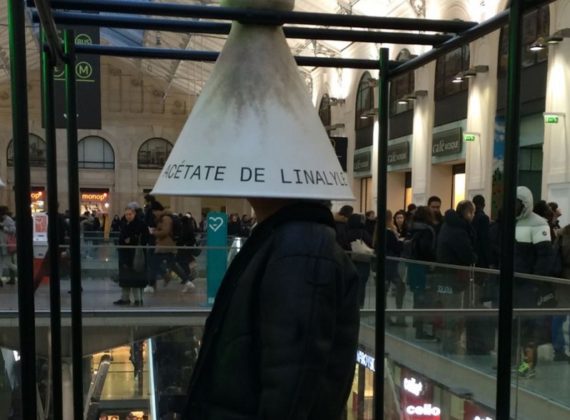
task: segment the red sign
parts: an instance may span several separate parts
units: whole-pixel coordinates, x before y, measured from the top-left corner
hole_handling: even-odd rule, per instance
[[[471,401],[465,401],[464,406],[464,420],[495,420],[494,416],[491,412],[491,410],[486,409],[479,406]]]
[[[437,407],[427,403],[422,405],[414,405],[412,404],[405,407],[404,412],[404,420],[440,420],[441,414],[441,408]]]

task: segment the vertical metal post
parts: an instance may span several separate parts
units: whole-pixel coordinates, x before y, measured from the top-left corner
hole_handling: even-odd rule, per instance
[[[71,290],[72,344],[73,405],[74,409],[74,418],[79,419],[83,416],[83,372],[82,319],[82,298],[80,248],[80,225],[78,156],[76,88],[76,75],[75,71],[76,63],[74,43],[75,36],[73,30],[66,30],[64,34],[64,46],[66,57],[65,69],[67,129],[68,174],[70,222],[70,268]]]
[[[13,137],[14,159],[15,201],[17,232],[18,280],[18,297],[21,379],[22,418],[29,419],[35,419],[37,414],[36,391],[36,361],[34,289],[33,282],[33,231],[31,211],[29,155],[29,141],[27,85],[26,40],[24,10],[24,2],[17,0],[8,0],[8,18],[9,30]]]
[[[509,35],[508,74],[507,104],[505,138],[504,183],[503,206],[504,217],[503,222],[501,269],[499,288],[500,294],[499,319],[498,362],[496,400],[496,418],[500,420],[508,420],[510,416],[511,376],[511,359],[513,308],[514,262],[514,243],[516,223],[516,216],[515,212],[518,168],[520,119],[521,42],[522,36],[522,0],[513,0],[510,6]]]
[[[42,93],[43,119],[45,127],[47,150],[48,231],[48,254],[50,270],[50,313],[51,347],[52,385],[51,393],[53,404],[53,418],[63,418],[62,407],[62,381],[61,348],[61,310],[60,287],[60,256],[59,241],[60,223],[58,213],[57,159],[56,146],[57,145],[54,109],[54,58],[46,42],[45,34],[42,30]]]
[[[388,120],[389,76],[388,72],[389,58],[389,49],[381,47],[379,65],[380,69],[379,82],[378,116],[379,132],[378,138],[377,195],[376,249],[376,311],[375,334],[375,360],[374,393],[374,418],[378,420],[383,419],[385,365],[384,360],[385,338],[385,293],[386,239],[387,235],[386,224],[387,190],[387,158],[388,136]]]

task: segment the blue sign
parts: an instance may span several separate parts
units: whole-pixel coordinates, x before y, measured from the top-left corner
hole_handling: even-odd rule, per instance
[[[227,214],[218,212],[210,212],[207,217],[207,292],[208,304],[213,304],[217,293],[227,268],[227,233],[228,219]]]

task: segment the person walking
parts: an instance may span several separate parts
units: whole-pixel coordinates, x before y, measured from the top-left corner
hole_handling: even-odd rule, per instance
[[[133,295],[135,306],[143,306],[143,301],[142,292],[146,282],[144,270],[145,265],[143,249],[137,250],[137,247],[143,245],[148,232],[147,228],[143,221],[136,216],[136,209],[126,207],[124,213],[124,219],[121,221],[119,235],[119,248],[118,252],[119,260],[119,285],[123,291],[120,299],[114,302],[115,305],[130,305],[131,301],[130,296]],[[135,264],[135,257],[139,254],[141,259],[140,263]]]
[[[180,266],[176,260],[177,246],[174,238],[175,234],[175,216],[166,211],[160,202],[155,200],[151,204],[151,208],[156,220],[156,227],[152,233],[156,240],[156,247],[152,257],[150,284],[145,288],[145,292],[150,293],[154,293],[156,289],[156,283],[157,279],[162,277],[165,282],[165,286],[169,282],[170,270],[176,273],[183,283],[183,293],[195,290],[195,286],[190,277]]]
[[[400,210],[395,213],[392,223],[395,228],[398,235],[398,238],[402,240],[406,238],[407,236],[409,224],[407,219],[407,215],[404,210]]]

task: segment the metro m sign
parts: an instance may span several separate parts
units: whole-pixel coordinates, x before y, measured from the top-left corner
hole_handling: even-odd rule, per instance
[[[75,72],[77,95],[77,124],[79,129],[101,129],[101,92],[100,69],[100,57],[97,55],[80,55],[76,56]],[[65,73],[62,66],[54,71],[55,118],[56,128],[66,128],[67,124],[65,105]],[[100,39],[99,28],[91,27],[73,26],[67,28],[75,30],[75,45],[92,45],[100,43]]]

